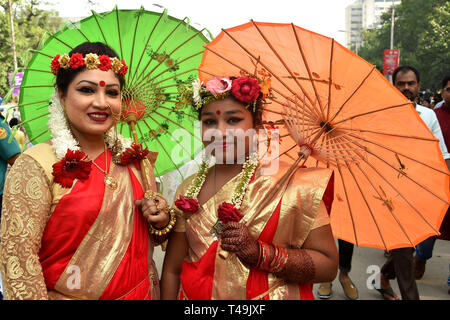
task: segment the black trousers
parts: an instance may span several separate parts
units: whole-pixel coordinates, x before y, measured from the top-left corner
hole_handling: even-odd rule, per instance
[[[397,278],[397,282],[402,296],[402,300],[420,300],[419,294],[414,276],[413,267],[413,256],[414,248],[410,247],[406,248],[394,249],[389,252],[391,253],[381,270],[381,272],[385,278],[391,280]]]
[[[351,269],[352,258],[354,246],[353,244],[340,239],[338,239],[339,262],[339,269],[340,271],[345,273],[349,273]]]

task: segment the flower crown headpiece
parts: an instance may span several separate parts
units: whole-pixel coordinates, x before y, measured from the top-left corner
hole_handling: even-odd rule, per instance
[[[270,96],[271,90],[271,82],[270,75],[264,70],[257,72],[262,76],[260,80],[254,76],[241,72],[241,77],[215,77],[203,84],[199,79],[195,80],[190,86],[183,86],[179,87],[180,97],[179,103],[183,105],[192,105],[197,111],[205,105],[215,100],[223,99],[231,95],[238,100],[246,104],[246,108],[252,106],[254,112],[258,101],[265,103],[265,99]]]
[[[112,70],[116,73],[122,76],[126,74],[128,70],[128,66],[125,64],[124,59],[120,60],[116,57],[111,58],[107,55],[98,55],[94,53],[89,53],[84,56],[80,53],[74,53],[70,58],[68,54],[56,55],[52,60],[50,66],[53,74],[57,75],[60,69],[76,69],[85,66],[88,70],[99,69],[105,71]]]

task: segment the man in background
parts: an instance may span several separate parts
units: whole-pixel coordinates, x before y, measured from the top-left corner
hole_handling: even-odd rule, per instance
[[[401,294],[403,300],[420,300],[419,295],[414,275],[413,262],[413,257],[414,247],[407,247],[392,250],[386,262],[381,269],[381,288],[377,289],[385,299],[392,300],[397,300],[398,298],[390,286],[389,280],[396,278]],[[440,148],[448,167],[450,168],[450,155],[445,144],[440,125],[434,111],[416,103],[421,84],[418,70],[410,66],[401,66],[396,69],[393,74],[393,83],[396,88],[401,91],[403,95],[414,103],[415,109],[433,134],[439,141]]]

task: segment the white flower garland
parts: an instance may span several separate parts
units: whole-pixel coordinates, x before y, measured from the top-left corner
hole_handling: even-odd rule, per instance
[[[235,208],[240,209],[246,190],[251,179],[258,164],[258,156],[256,152],[249,155],[249,159],[244,163],[243,168],[236,184],[235,190],[231,198],[231,202]]]
[[[196,79],[193,83],[192,81],[193,95],[193,100],[195,104],[195,105],[199,105],[201,102],[201,96],[200,92],[203,83],[199,80],[201,79]]]
[[[190,198],[197,199],[197,197],[205,181],[207,172],[209,167],[209,161],[204,159],[203,159],[202,163],[201,163],[198,171],[192,183],[188,189],[186,193],[186,198]]]
[[[69,149],[73,151],[81,151],[79,144],[70,131],[66,116],[56,90],[52,96],[51,103],[49,106],[50,119],[48,123],[51,135],[52,135],[52,146],[55,152],[57,159],[60,160],[65,157],[68,150]],[[105,133],[105,141],[108,147],[112,147],[116,141],[116,136],[114,132],[114,128],[112,127]],[[130,148],[133,142],[130,138],[126,138],[119,134],[116,135],[122,147],[121,154],[128,148]]]
[[[245,162],[237,180],[234,191],[231,197],[231,202],[235,208],[239,210],[245,195],[246,190],[251,179],[258,165],[258,155],[256,152],[249,155],[249,159]],[[192,183],[189,187],[186,193],[185,197],[188,198],[196,199],[205,181],[207,172],[209,168],[209,164],[207,160],[203,160],[197,173]]]

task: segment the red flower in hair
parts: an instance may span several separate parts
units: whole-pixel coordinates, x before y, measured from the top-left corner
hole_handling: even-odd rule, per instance
[[[254,102],[259,96],[261,88],[257,80],[253,78],[245,77],[240,77],[232,81],[232,86],[231,90],[234,97],[243,102],[249,104]]]
[[[185,212],[192,213],[194,213],[198,211],[199,207],[198,201],[194,199],[190,198],[186,198],[181,195],[180,195],[179,199],[174,202],[176,203],[174,203],[177,208]]]
[[[51,62],[50,66],[53,74],[55,75],[59,72],[60,66],[59,60],[60,56],[59,54],[55,56]]]
[[[120,164],[123,165],[127,165],[133,162],[135,162],[136,167],[140,170],[139,161],[145,159],[150,151],[147,149],[143,149],[142,145],[133,143],[131,147],[126,149],[121,156],[121,160]]]
[[[71,57],[69,61],[69,63],[72,69],[76,69],[84,66],[84,59],[82,54],[80,53],[74,53]]]
[[[88,179],[91,169],[91,160],[86,160],[86,156],[83,152],[77,151],[73,151],[69,149],[68,150],[64,158],[60,161],[54,164],[53,165],[53,170],[52,174],[54,177],[54,181],[59,184],[65,188],[69,188],[72,187],[73,181],[76,179],[83,180]]]
[[[124,60],[122,58],[121,62],[123,66],[120,70],[119,73],[119,74],[123,76],[127,73],[128,69],[128,66],[126,65]]]
[[[235,222],[239,222],[243,216],[241,212],[237,209],[235,208],[233,204],[224,202],[218,208],[218,219],[224,223]]]
[[[99,64],[98,68],[104,71],[108,71],[111,67],[111,61],[108,55],[101,55],[99,56],[100,66]]]

